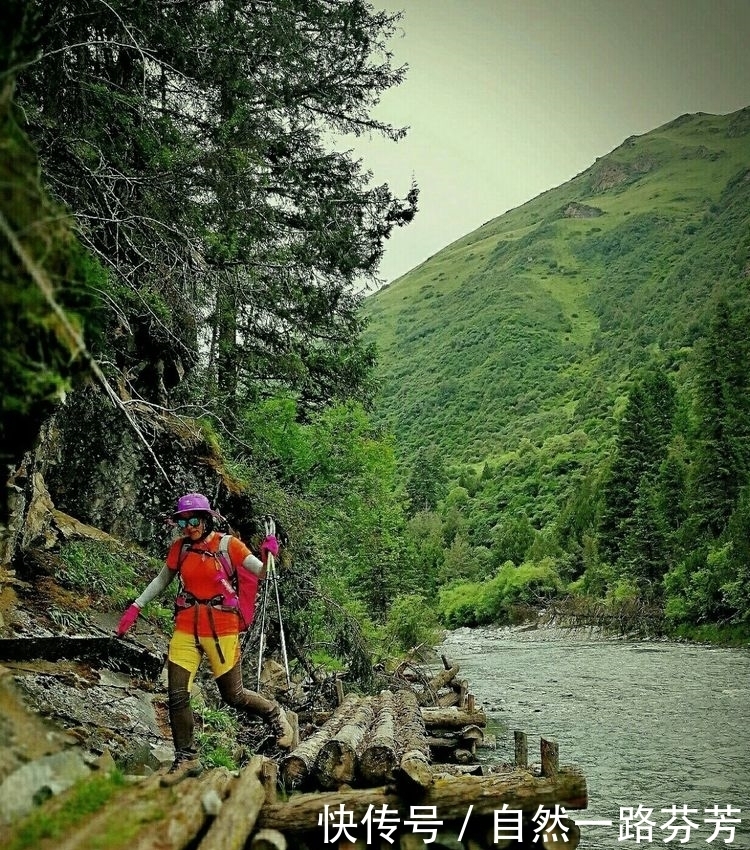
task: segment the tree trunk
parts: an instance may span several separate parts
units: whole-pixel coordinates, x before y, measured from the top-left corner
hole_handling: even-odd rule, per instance
[[[337,733],[324,743],[315,762],[314,771],[320,785],[323,789],[332,789],[344,784],[350,784],[354,780],[357,764],[357,753],[374,720],[374,698],[368,697],[360,702],[353,717],[339,729]]]
[[[255,825],[259,813],[266,799],[266,790],[261,780],[262,765],[264,760],[262,756],[254,756],[231,788],[229,797],[224,802],[217,816],[199,845],[197,850],[242,850]]]
[[[557,777],[535,777],[527,771],[488,776],[453,776],[435,781],[420,800],[420,805],[435,806],[440,818],[444,820],[463,820],[470,804],[475,815],[490,815],[505,805],[511,810],[534,814],[540,805],[548,808],[558,804],[569,810],[584,809],[587,805],[586,779],[578,770],[567,768],[560,771]],[[332,792],[293,795],[288,802],[263,807],[258,820],[259,827],[303,831],[314,829],[318,826],[318,818],[326,805],[331,812],[338,811],[340,806],[347,812],[351,812],[355,822],[360,821],[371,805],[377,808],[385,806],[398,810],[402,818],[409,815],[412,802],[388,791],[386,787],[379,787]]]
[[[379,705],[372,736],[366,740],[359,756],[359,772],[364,785],[376,785],[393,780],[397,763],[395,738],[396,728],[394,712],[394,699],[391,691],[382,691],[379,700]]]
[[[486,726],[486,714],[482,709],[471,712],[453,707],[444,708],[434,707],[422,707],[421,714],[425,725],[427,729],[438,728],[459,729],[468,725]]]
[[[295,789],[304,787],[311,779],[315,763],[321,749],[348,721],[361,701],[361,697],[355,694],[348,694],[343,702],[316,733],[304,741],[282,760],[280,771],[283,783],[287,788]]]

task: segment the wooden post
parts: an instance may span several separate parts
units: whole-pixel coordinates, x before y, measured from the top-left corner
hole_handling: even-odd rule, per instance
[[[466,711],[471,714],[475,711],[475,695],[470,692],[467,696],[466,707]]]
[[[337,702],[338,706],[342,704],[344,700],[344,691],[342,679],[336,678],[335,682]]]
[[[521,768],[528,768],[528,750],[527,737],[525,732],[516,730],[514,732],[515,760],[515,766]]]
[[[559,770],[559,747],[557,742],[551,739],[546,739],[542,738],[540,743],[542,776],[547,777],[557,777]]]

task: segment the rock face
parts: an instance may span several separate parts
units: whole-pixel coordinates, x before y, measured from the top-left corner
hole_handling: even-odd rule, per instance
[[[49,518],[52,508],[121,539],[132,541],[154,554],[161,555],[172,536],[164,524],[180,494],[196,491],[205,493],[222,513],[243,517],[252,515],[251,498],[225,469],[218,449],[197,424],[149,408],[131,409],[148,445],[143,442],[120,409],[116,409],[100,390],[92,386],[72,393],[43,426],[34,455],[25,459],[11,483],[14,502],[8,531],[4,540],[3,563],[9,563],[15,550],[27,550],[32,545],[47,547],[55,541],[43,539],[51,533],[36,522],[27,527],[37,504],[41,516]]]
[[[47,797],[57,794],[70,787],[78,781],[88,776],[89,770],[79,752],[75,750],[65,750],[24,765],[9,775],[0,785],[0,822],[8,822],[31,811],[33,807]]]
[[[592,218],[602,216],[603,212],[600,208],[576,202],[570,202],[563,210],[562,215],[566,218]]]
[[[598,161],[589,170],[590,189],[595,193],[602,192],[634,182],[650,171],[658,164],[653,158],[645,155],[637,158],[630,162],[620,162],[610,158]]]

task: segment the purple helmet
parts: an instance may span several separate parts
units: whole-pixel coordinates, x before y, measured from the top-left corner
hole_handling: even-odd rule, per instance
[[[184,513],[193,512],[203,512],[207,513],[221,521],[225,519],[216,511],[212,509],[209,500],[205,495],[198,493],[188,493],[179,498],[173,517],[174,519]]]

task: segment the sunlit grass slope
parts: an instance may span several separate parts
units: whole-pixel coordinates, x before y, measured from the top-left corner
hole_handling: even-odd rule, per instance
[[[600,456],[612,431],[613,417],[633,370],[652,356],[660,357],[680,376],[702,327],[708,302],[717,291],[731,289],[738,298],[750,282],[750,107],[728,116],[686,115],[643,136],[631,137],[574,179],[483,225],[366,300],[370,337],[378,344],[381,385],[377,415],[392,428],[406,461],[421,445],[439,445],[448,462],[476,464],[496,461],[517,450],[524,437],[537,447],[570,434],[590,457]]]

